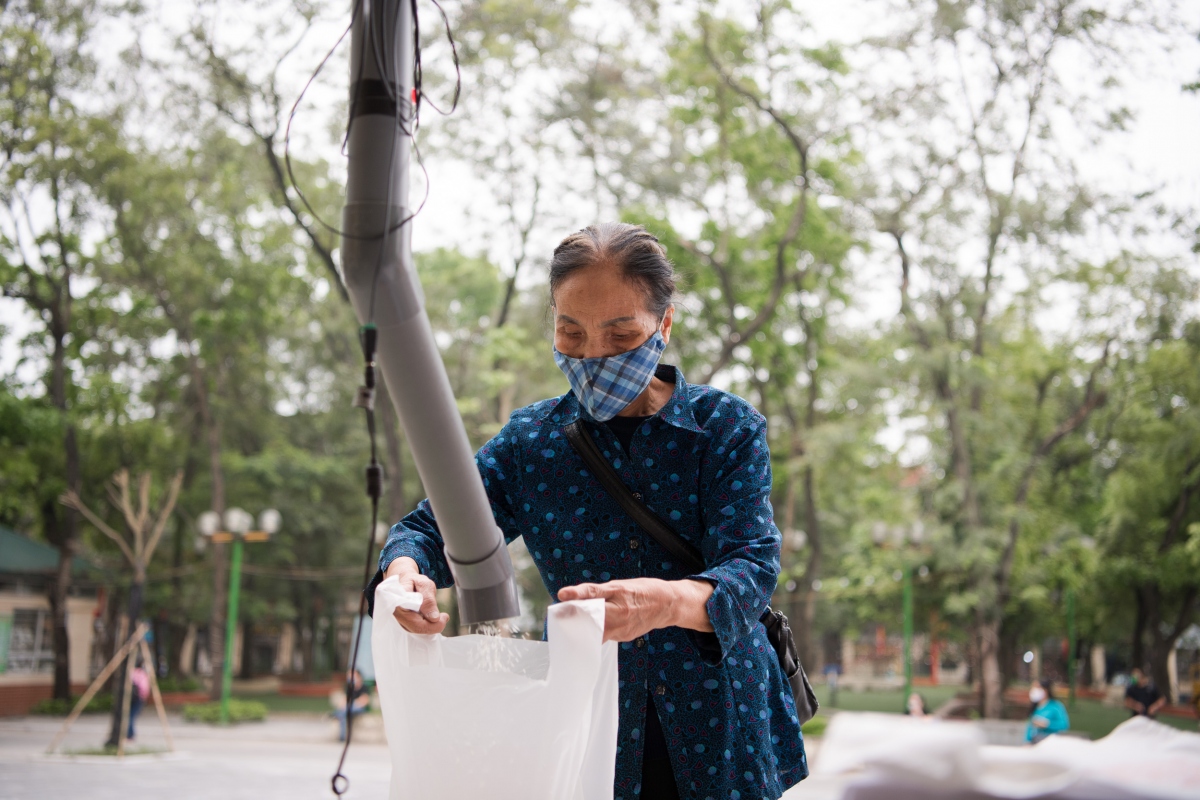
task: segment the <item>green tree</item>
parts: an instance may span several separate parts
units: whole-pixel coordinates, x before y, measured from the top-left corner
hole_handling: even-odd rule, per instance
[[[1095,258],[1080,241],[1085,232],[1104,230],[1120,237],[1133,212],[1110,202],[1081,178],[1073,163],[1072,136],[1099,137],[1126,116],[1104,82],[1117,80],[1110,58],[1122,50],[1115,44],[1131,31],[1149,29],[1140,11],[1121,17],[1087,2],[1038,2],[1020,5],[980,2],[900,4],[896,48],[880,54],[892,78],[862,92],[874,115],[861,148],[873,154],[874,199],[867,204],[894,251],[908,344],[902,352],[920,389],[919,412],[930,420],[929,436],[941,481],[936,510],[953,532],[944,549],[961,576],[960,592],[951,598],[960,610],[972,609],[985,716],[1001,714],[1003,682],[1000,647],[1005,609],[1012,595],[1014,559],[1033,493],[1050,460],[1066,440],[1084,430],[1089,416],[1106,403],[1116,329],[1099,320],[1083,334],[1056,347],[1043,346],[1034,320],[1048,287],[1073,281],[1073,265]],[[1064,66],[1085,59],[1092,67],[1089,82],[1067,82]],[[1062,123],[1069,110],[1076,127],[1069,133]]]
[[[1185,337],[1158,340],[1129,370],[1129,382],[1122,415],[1116,423],[1114,443],[1118,463],[1106,485],[1102,542],[1104,557],[1102,570],[1103,584],[1133,607],[1132,666],[1147,668],[1159,687],[1168,687],[1167,657],[1181,634],[1197,620],[1200,591],[1200,550],[1197,546],[1195,523],[1200,522],[1200,370],[1200,327],[1192,321]]]
[[[49,464],[51,469],[60,467],[62,435],[61,416],[45,398],[31,398],[16,394],[6,380],[0,383],[0,524],[19,531],[38,529],[41,511],[39,504],[39,487]]]
[[[40,463],[37,490],[41,532],[59,551],[59,565],[49,593],[55,657],[53,696],[58,700],[70,697],[66,602],[71,580],[71,565],[79,546],[78,514],[55,503],[54,496],[64,490],[81,490],[81,460],[75,402],[75,384],[80,348],[87,339],[86,294],[93,267],[92,226],[101,214],[96,189],[106,178],[120,152],[119,114],[90,114],[78,100],[92,89],[99,76],[92,55],[92,37],[100,10],[96,3],[34,2],[8,2],[0,10],[0,181],[0,282],[5,296],[19,299],[44,327],[24,342],[28,355],[47,364],[42,391],[58,415],[57,431],[62,453]]]
[[[630,152],[630,158],[592,158],[617,203],[626,202],[624,218],[645,223],[659,236],[687,279],[677,335],[682,360],[693,380],[704,383],[716,380],[743,394],[757,394],[760,410],[768,416],[776,462],[778,522],[785,533],[783,560],[790,575],[794,551],[804,550],[805,567],[796,573],[802,597],[797,624],[803,658],[813,660],[817,594],[812,588],[823,570],[825,516],[818,497],[821,467],[812,450],[835,402],[827,395],[840,379],[824,372],[842,362],[827,352],[829,317],[843,304],[844,262],[856,240],[840,210],[846,191],[845,164],[855,156],[837,127],[840,87],[845,65],[836,49],[812,46],[813,32],[788,3],[762,5],[753,27],[698,11],[684,22],[661,31],[667,60],[655,78],[638,78],[638,65],[613,61],[609,72],[594,70],[571,89],[575,111],[587,116],[575,126],[590,136],[599,130],[620,132],[625,120],[658,116],[660,133],[648,144],[638,143],[639,131],[626,147],[607,146],[609,151]],[[635,161],[651,152],[659,154],[653,167]],[[584,150],[595,155],[587,137],[579,133]],[[662,87],[652,94],[643,89],[652,84]]]
[[[290,220],[311,250],[314,261],[325,271],[324,280],[319,282],[348,304],[349,298],[337,263],[338,231],[343,185],[323,160],[291,157],[296,149],[315,144],[318,137],[301,135],[310,117],[297,96],[294,109],[288,92],[301,92],[300,86],[288,86],[287,70],[312,39],[311,32],[321,21],[318,6],[308,3],[282,3],[269,1],[253,4],[255,36],[236,47],[215,39],[209,26],[199,20],[176,42],[180,64],[170,64],[186,77],[176,82],[181,92],[209,115],[214,126],[228,131],[233,138],[249,135],[266,169],[264,186],[284,217]],[[380,382],[376,406],[386,444],[382,452],[387,484],[385,499],[392,518],[399,519],[410,507],[404,488],[402,442],[386,384]],[[345,127],[340,120],[330,128],[340,137]],[[290,154],[287,149],[289,133],[296,137]],[[346,109],[339,104],[336,112],[344,117]],[[185,113],[194,113],[191,103]]]

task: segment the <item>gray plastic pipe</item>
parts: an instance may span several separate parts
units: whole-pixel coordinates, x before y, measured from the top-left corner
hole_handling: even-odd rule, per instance
[[[352,302],[360,322],[374,321],[378,331],[377,360],[406,435],[445,543],[445,554],[455,580],[461,623],[471,625],[520,615],[512,565],[502,534],[495,522],[424,306],[424,299],[411,255],[411,223],[395,229],[409,214],[410,142],[396,125],[395,105],[384,88],[378,65],[390,73],[391,95],[400,100],[401,123],[407,131],[412,117],[413,22],[409,0],[353,0],[359,5],[352,31],[351,64],[351,117],[348,141],[347,201],[343,213],[342,269]],[[387,42],[395,59],[390,64],[375,53],[374,42]],[[385,225],[393,228],[383,249]]]

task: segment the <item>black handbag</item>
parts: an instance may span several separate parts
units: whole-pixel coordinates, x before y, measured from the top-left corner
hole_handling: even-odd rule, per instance
[[[564,428],[565,437],[604,488],[633,520],[674,558],[694,572],[701,572],[707,567],[699,550],[685,540],[643,502],[641,495],[628,488],[602,453],[580,419]],[[783,613],[768,606],[760,618],[766,629],[768,638],[776,653],[779,664],[792,689],[798,718],[801,726],[812,718],[820,707],[802,666],[787,617]]]

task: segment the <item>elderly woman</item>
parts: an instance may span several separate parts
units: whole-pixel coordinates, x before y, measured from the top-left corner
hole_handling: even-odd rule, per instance
[[[568,379],[572,392],[517,410],[499,433],[475,457],[496,519],[509,541],[522,535],[551,596],[560,600],[605,599],[605,639],[619,641],[619,732],[614,798],[618,800],[673,798],[776,798],[809,773],[793,695],[759,619],[777,583],[780,539],[769,502],[771,475],[765,420],[746,400],[706,385],[688,385],[679,369],[658,362],[672,334],[675,273],[662,245],[641,226],[607,222],[569,235],[555,250],[549,271],[554,321],[554,358]],[[402,587],[425,596],[420,612],[396,611],[396,619],[410,632],[426,634],[443,631],[449,617],[438,609],[434,590],[451,584],[438,527],[427,500],[391,530],[380,559],[380,576],[399,576]],[[706,570],[691,575],[633,521],[588,471],[561,431],[580,418],[625,484],[703,554]]]

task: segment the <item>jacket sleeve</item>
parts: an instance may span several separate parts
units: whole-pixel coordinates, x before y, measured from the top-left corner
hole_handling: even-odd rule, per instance
[[[717,664],[737,641],[751,632],[768,605],[775,588],[780,568],[780,534],[774,524],[770,496],[772,480],[765,419],[749,405],[737,405],[729,412],[738,422],[730,427],[727,434],[712,442],[702,464],[702,502],[706,528],[700,545],[708,568],[694,577],[710,581],[715,588],[706,606],[715,634],[693,637],[705,662]]]
[[[428,498],[392,527],[379,557],[379,569],[365,591],[370,608],[369,613],[373,614],[374,591],[383,578],[388,567],[397,557],[408,556],[416,562],[422,574],[430,577],[440,589],[453,586],[453,579],[444,555],[444,542]],[[520,536],[511,506],[512,502],[505,483],[517,475],[517,452],[515,434],[507,424],[499,434],[488,442],[477,452],[475,459],[494,517],[508,543]]]

